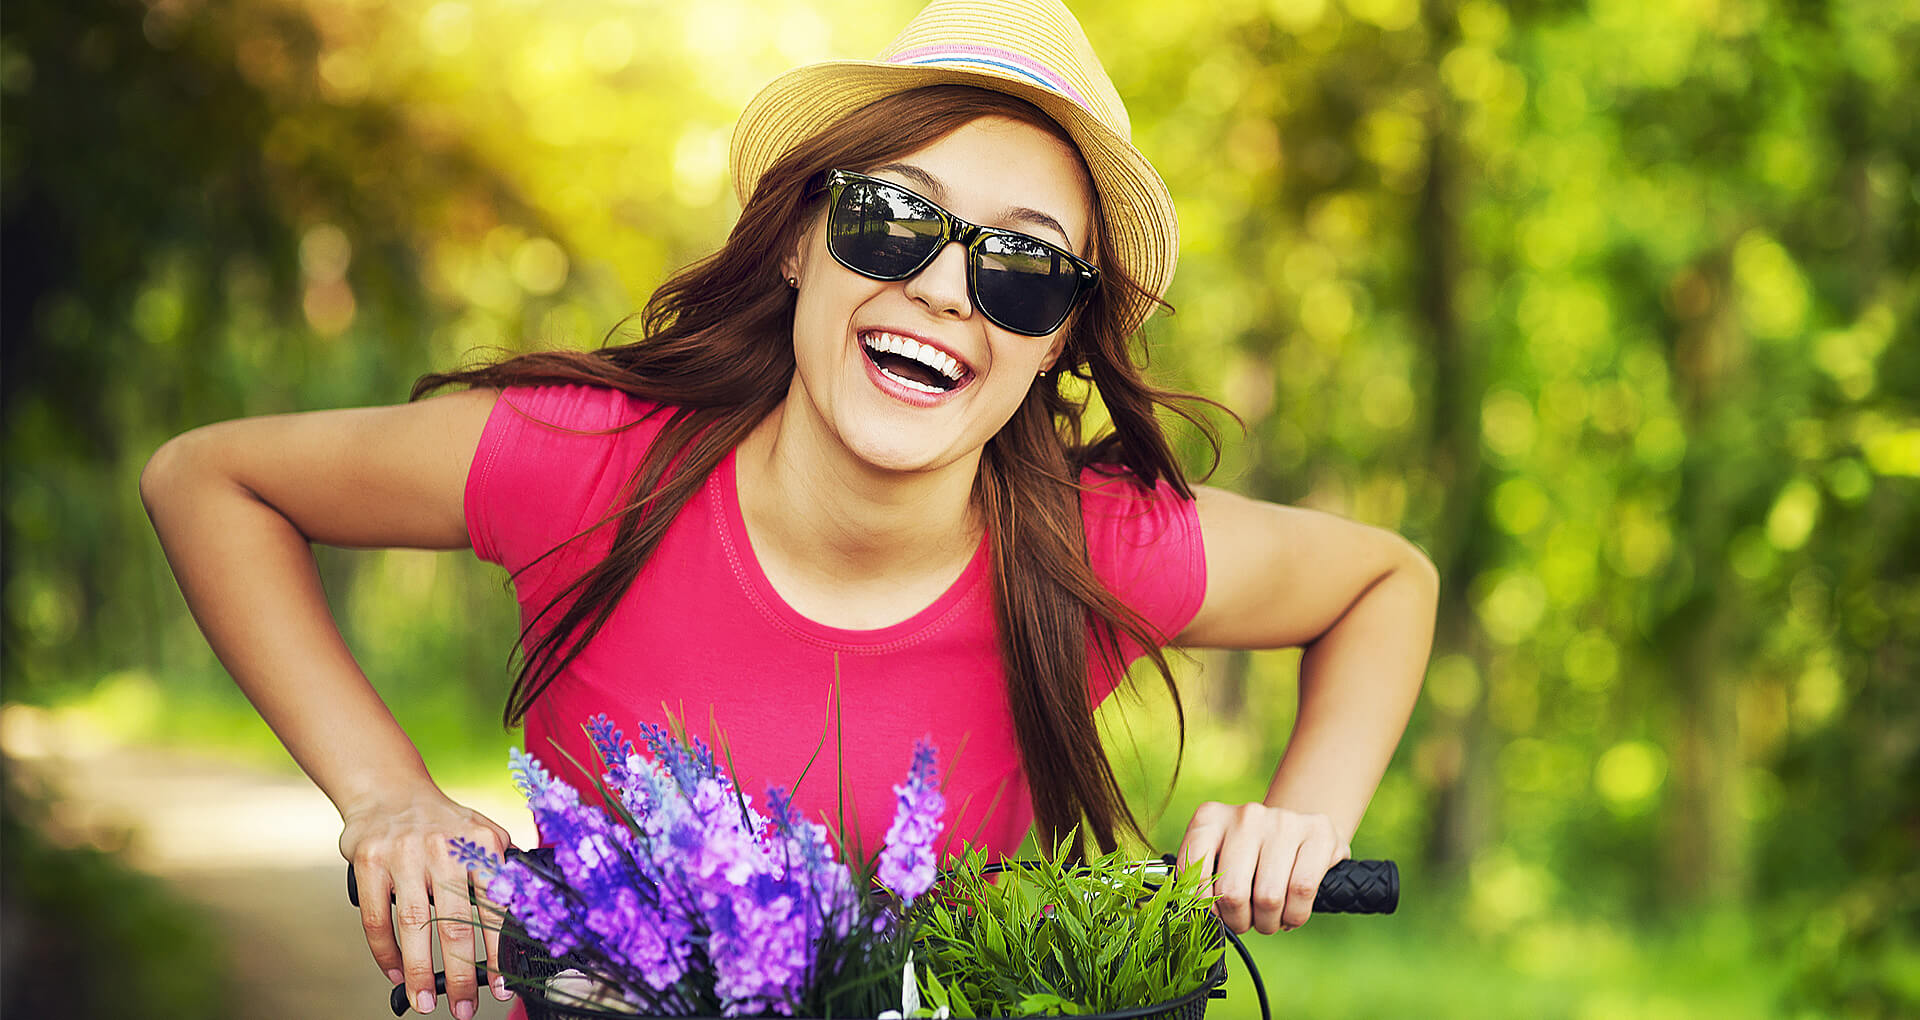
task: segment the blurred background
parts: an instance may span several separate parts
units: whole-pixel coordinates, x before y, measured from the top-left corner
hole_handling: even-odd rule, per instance
[[[1171,303],[1145,331],[1157,379],[1218,399],[1237,414],[1213,483],[1398,529],[1429,550],[1445,578],[1435,661],[1410,731],[1354,846],[1402,862],[1406,902],[1395,918],[1327,918],[1257,945],[1278,1016],[1909,1016],[1920,1010],[1920,88],[1917,0],[1103,0],[1077,9],[1179,205],[1184,252]],[[737,210],[725,170],[731,122],[760,84],[797,63],[874,54],[913,13],[913,2],[509,0],[15,0],[0,23],[4,517],[4,1005],[8,1016],[322,1016],[328,990],[352,984],[356,1015],[381,1016],[379,978],[339,890],[338,821],[235,692],[187,615],[135,493],[143,462],[166,437],[219,418],[403,400],[414,377],[503,351],[594,346],[673,269],[716,248]],[[462,555],[320,550],[324,579],[352,645],[443,781],[510,804],[499,719],[516,616],[500,572]],[[1292,722],[1294,656],[1199,655],[1183,665],[1191,728],[1176,792],[1165,698],[1117,699],[1104,716],[1157,843],[1173,848],[1197,799],[1257,796]],[[1258,1015],[1240,983],[1220,1015]]]

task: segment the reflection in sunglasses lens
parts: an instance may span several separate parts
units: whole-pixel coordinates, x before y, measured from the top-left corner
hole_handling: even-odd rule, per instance
[[[854,270],[879,279],[903,279],[925,267],[946,237],[947,225],[943,210],[906,190],[870,181],[852,181],[843,186],[829,216],[828,241],[833,254]],[[973,299],[987,318],[1008,329],[1035,336],[1059,327],[1080,289],[1077,268],[1057,249],[1037,239],[1017,234],[991,233],[978,237],[968,248]]]

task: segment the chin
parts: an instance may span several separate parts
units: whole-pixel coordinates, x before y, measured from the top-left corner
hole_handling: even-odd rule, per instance
[[[902,474],[914,474],[937,470],[951,464],[957,459],[950,450],[934,450],[908,443],[880,441],[848,443],[849,450],[860,462],[877,471]]]

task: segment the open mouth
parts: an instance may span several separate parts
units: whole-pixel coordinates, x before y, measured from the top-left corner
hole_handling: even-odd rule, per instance
[[[860,334],[860,343],[865,354],[880,372],[908,389],[927,394],[939,394],[949,392],[963,385],[971,376],[971,369],[946,353],[912,338],[883,331],[868,331]]]

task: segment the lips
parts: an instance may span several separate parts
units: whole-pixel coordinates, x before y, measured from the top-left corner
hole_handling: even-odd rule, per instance
[[[974,377],[971,368],[949,352],[912,336],[885,330],[865,330],[858,335],[861,348],[872,368],[886,381],[910,393],[926,397],[938,397],[962,388]]]

